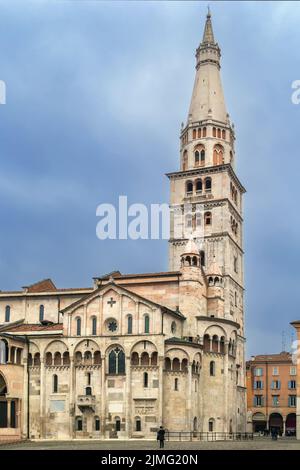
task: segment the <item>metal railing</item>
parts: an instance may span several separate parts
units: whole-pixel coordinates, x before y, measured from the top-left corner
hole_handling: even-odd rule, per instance
[[[183,432],[175,431],[170,431],[166,430],[165,435],[165,439],[168,441],[204,441],[208,442],[217,441],[238,441],[253,440],[253,433],[238,433],[216,432],[204,432],[182,431]]]

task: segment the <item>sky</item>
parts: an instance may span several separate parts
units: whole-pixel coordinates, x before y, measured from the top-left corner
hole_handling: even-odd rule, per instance
[[[168,242],[164,240],[99,240],[96,236],[96,207],[102,203],[117,204],[119,195],[127,195],[129,203],[163,203],[169,201],[169,185],[165,173],[179,170],[179,137],[181,122],[186,121],[195,72],[195,50],[201,41],[208,2],[172,2],[61,0],[42,1],[0,0],[0,79],[6,83],[6,105],[0,105],[0,290],[14,290],[50,276],[58,287],[91,287],[93,277],[118,269],[125,273],[164,271],[168,269]],[[247,355],[278,352],[289,347],[293,335],[289,322],[300,318],[299,268],[300,264],[299,233],[300,160],[299,145],[300,106],[292,103],[292,82],[300,79],[300,2],[220,2],[210,1],[215,37],[222,49],[222,77],[227,106],[236,131],[237,175],[247,189],[244,208],[244,228]]]

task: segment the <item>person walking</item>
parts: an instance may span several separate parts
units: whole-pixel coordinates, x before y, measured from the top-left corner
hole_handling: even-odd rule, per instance
[[[157,433],[157,439],[160,443],[160,448],[164,448],[165,435],[165,431],[163,427],[164,426],[160,426],[160,427]]]

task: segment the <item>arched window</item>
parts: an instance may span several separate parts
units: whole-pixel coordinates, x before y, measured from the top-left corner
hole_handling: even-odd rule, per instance
[[[33,363],[34,366],[40,366],[40,353],[36,353],[34,356]]]
[[[174,358],[172,364],[172,370],[175,371],[180,371],[180,360],[178,358]]]
[[[215,146],[213,152],[213,164],[216,165],[220,165],[224,163],[224,150],[222,146],[218,144],[216,145]]]
[[[202,192],[202,181],[203,180],[200,179],[196,180],[196,192]]]
[[[193,192],[193,183],[191,181],[187,181],[186,184],[186,193],[188,194],[192,194]]]
[[[89,371],[87,374],[87,385],[90,386],[91,384],[91,374]]]
[[[222,130],[222,139],[226,139],[226,131],[224,130]]]
[[[210,376],[215,376],[215,363],[216,362],[212,361],[210,363]]]
[[[174,390],[177,391],[179,390],[178,386],[178,382],[179,382],[178,378],[175,378],[174,381]]]
[[[45,365],[47,366],[51,366],[52,364],[52,354],[51,352],[47,352],[45,358]]]
[[[95,351],[94,354],[94,361],[93,361],[95,365],[97,365],[101,364],[101,355],[100,351]]]
[[[78,350],[75,354],[75,363],[78,365],[82,363],[82,353],[79,351]]]
[[[212,221],[212,216],[211,212],[206,212],[204,215],[205,226],[206,225],[211,225]]]
[[[213,137],[216,137],[216,129],[217,128],[213,127]]]
[[[141,419],[140,417],[136,417],[135,420],[135,428],[136,432],[140,432],[142,430],[141,427]]]
[[[5,308],[5,322],[10,322],[10,314],[11,308],[8,304]]]
[[[205,189],[207,192],[211,191],[212,187],[212,181],[210,177],[207,177],[205,180]]]
[[[220,138],[221,138],[221,129],[218,128],[217,131],[217,137]]]
[[[125,374],[125,355],[123,351],[118,347],[114,348],[109,354],[109,365],[108,369],[109,374],[114,374],[121,375]]]
[[[200,159],[200,152],[197,150],[196,149],[194,156],[195,154],[195,164],[196,166],[199,165]]]
[[[210,418],[208,424],[209,432],[214,432],[214,419],[212,418]]]
[[[44,305],[40,305],[39,310],[39,322],[42,323],[40,322],[44,321]]]
[[[91,396],[92,394],[92,389],[89,385],[87,388],[86,386],[85,392],[86,396]]]
[[[63,365],[70,365],[70,359],[69,352],[67,351],[63,353]]]
[[[196,139],[197,135],[196,133],[196,129],[193,129],[193,139]]]
[[[54,355],[54,365],[60,366],[61,364],[61,354],[60,352],[56,352]]]
[[[150,331],[150,319],[149,315],[145,315],[144,320],[144,333],[148,334]]]
[[[183,154],[182,161],[182,167],[183,171],[187,170],[188,160],[188,155],[186,149]]]
[[[131,365],[139,365],[139,356],[137,352],[133,352],[131,356]]]
[[[93,336],[97,335],[97,319],[94,315],[94,317],[92,317],[92,335],[95,335]]]
[[[53,376],[53,393],[57,393],[58,391],[58,377],[55,373]]]
[[[77,336],[81,336],[81,319],[79,316],[76,320],[76,334]]]
[[[199,128],[198,131],[198,138],[201,138],[201,128]]]
[[[200,155],[200,161],[201,165],[204,165],[205,161],[205,151],[206,150],[202,149]]]
[[[132,319],[132,315],[128,315],[127,320],[127,332],[128,334],[132,334],[132,326],[133,322]]]
[[[148,353],[144,351],[141,355],[141,365],[148,366],[150,362],[149,354]]]
[[[206,137],[207,133],[207,131],[206,127],[203,127],[203,137]]]
[[[202,249],[200,252],[200,262],[201,266],[205,266],[205,253]]]
[[[143,382],[144,388],[148,388],[148,378],[149,380],[148,373],[146,372],[144,372],[143,378]]]

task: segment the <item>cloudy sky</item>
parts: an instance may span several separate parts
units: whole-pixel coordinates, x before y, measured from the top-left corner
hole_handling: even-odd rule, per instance
[[[139,202],[146,204],[168,202],[168,181],[164,174],[179,169],[179,125],[186,119],[194,77],[194,52],[202,36],[207,2],[109,2],[82,0],[0,1],[0,79],[7,83],[6,105],[0,105],[0,290],[13,290],[50,276],[58,287],[90,286],[92,277],[117,269],[123,272],[149,272],[167,270],[167,241],[101,241],[96,238],[96,206],[102,202],[117,204],[118,195],[127,194],[129,203]],[[299,283],[300,253],[299,244],[300,146],[299,139],[300,105],[291,104],[292,82],[300,77],[300,3],[294,2],[210,2],[215,35],[222,49],[222,75],[228,109],[236,127],[238,175],[248,191],[245,198],[245,244],[247,355],[281,350],[284,330],[287,348],[291,338],[290,320],[300,319],[300,290]]]

